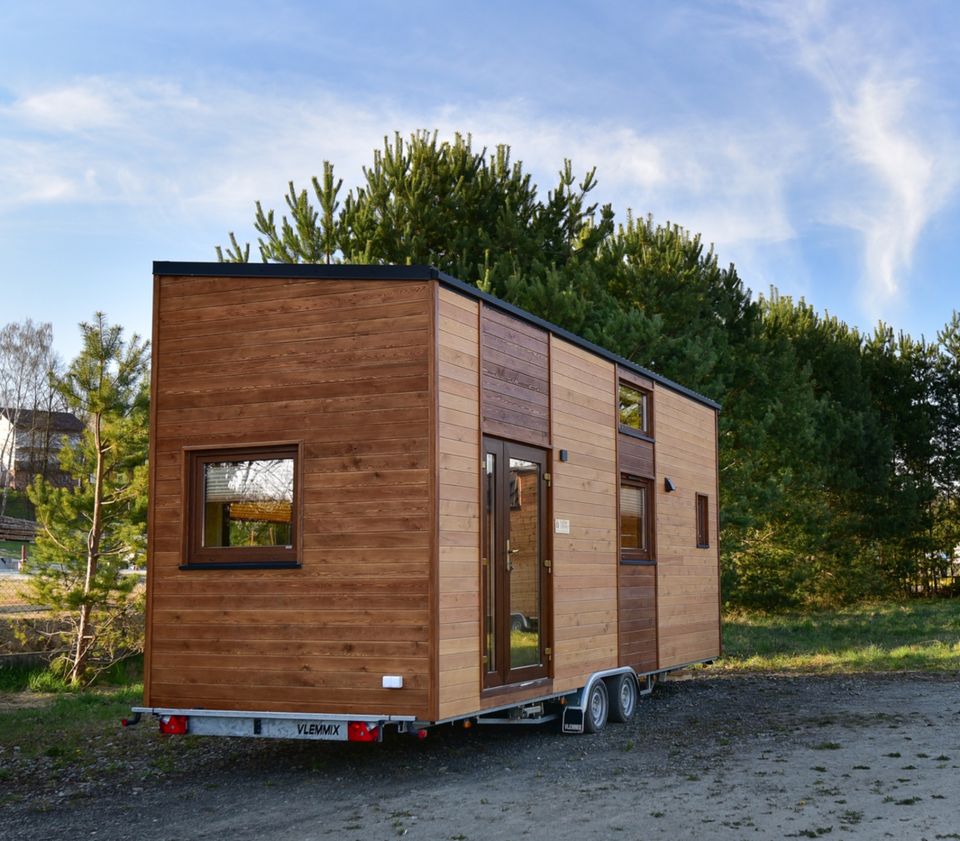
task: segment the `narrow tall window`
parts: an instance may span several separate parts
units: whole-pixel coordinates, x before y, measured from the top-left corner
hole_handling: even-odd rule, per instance
[[[646,390],[620,382],[618,391],[619,401],[619,421],[621,429],[628,432],[632,430],[647,435],[651,435],[651,394]]]
[[[653,560],[653,535],[651,501],[652,497],[650,480],[629,478],[625,476],[620,481],[621,560],[629,562],[648,561]]]
[[[299,489],[297,479],[298,446],[283,446],[188,452],[189,506],[188,564],[296,564],[298,560],[296,540]]]
[[[708,499],[707,495],[701,494],[696,494],[696,526],[697,544],[698,548],[709,548],[709,516]]]

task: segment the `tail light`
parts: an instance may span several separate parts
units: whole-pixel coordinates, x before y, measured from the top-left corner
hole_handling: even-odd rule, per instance
[[[172,735],[182,735],[187,733],[188,729],[188,717],[183,715],[162,715],[159,720],[159,728],[161,734]]]
[[[357,742],[374,742],[380,740],[379,726],[370,726],[366,722],[358,721],[348,722],[348,741]]]

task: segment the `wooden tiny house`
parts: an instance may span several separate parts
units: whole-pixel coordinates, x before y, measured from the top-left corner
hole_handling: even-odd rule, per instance
[[[717,516],[717,404],[432,269],[421,267],[265,265],[155,263],[147,643],[144,709],[150,711],[215,710],[433,723],[575,694],[599,675],[651,675],[714,658],[720,654]]]

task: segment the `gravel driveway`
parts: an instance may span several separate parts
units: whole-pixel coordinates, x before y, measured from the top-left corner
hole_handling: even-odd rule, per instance
[[[652,696],[643,700],[632,725],[611,725],[599,736],[564,737],[549,727],[437,729],[423,742],[393,735],[379,746],[161,738],[150,720],[134,730],[93,735],[92,750],[102,752],[102,782],[15,764],[16,778],[4,781],[23,797],[2,807],[0,839],[225,839],[271,841],[298,839],[582,839],[586,838],[745,839],[838,837],[869,839],[960,839],[960,675],[888,675],[828,677],[707,677],[661,684]]]

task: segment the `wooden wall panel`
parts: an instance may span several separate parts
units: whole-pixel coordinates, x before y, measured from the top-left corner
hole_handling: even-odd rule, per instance
[[[660,668],[718,657],[720,642],[716,440],[715,410],[663,388],[657,388],[654,397],[656,441],[656,494]],[[707,494],[709,501],[710,547],[697,549],[695,498],[697,493]],[[668,476],[678,489],[670,494],[664,491],[664,480]]]
[[[481,308],[481,403],[482,429],[483,433],[545,447],[550,442],[548,351],[548,334],[543,330],[488,306]]]
[[[441,287],[439,299],[439,398],[440,402],[439,455],[440,510],[439,515],[440,590],[439,657],[439,719],[474,712],[480,707],[481,656],[480,623],[480,415],[479,392],[480,364],[479,335],[479,303]]]
[[[149,631],[151,643],[147,697],[148,705],[290,711],[416,714],[427,718],[432,711],[432,554],[436,512],[432,504],[434,405],[430,389],[433,354],[434,290],[430,282],[158,277],[154,342],[154,425],[152,430]],[[300,441],[303,447],[302,567],[298,569],[182,570],[183,447],[247,444],[266,441]],[[403,690],[381,689],[382,674],[403,674]]]
[[[653,443],[635,438],[622,432],[619,436],[619,463],[621,472],[645,478],[654,478],[654,447]]]
[[[553,461],[553,518],[570,520],[570,535],[553,534],[554,570],[552,577],[554,600],[554,692],[580,687],[591,672],[618,665],[617,588],[617,479],[615,417],[617,403],[614,365],[554,336],[550,339],[552,440],[555,450],[562,448],[569,452],[568,462]]]
[[[639,672],[649,672],[657,669],[656,565],[635,565],[623,564],[619,572],[619,625],[620,665],[629,665]]]

